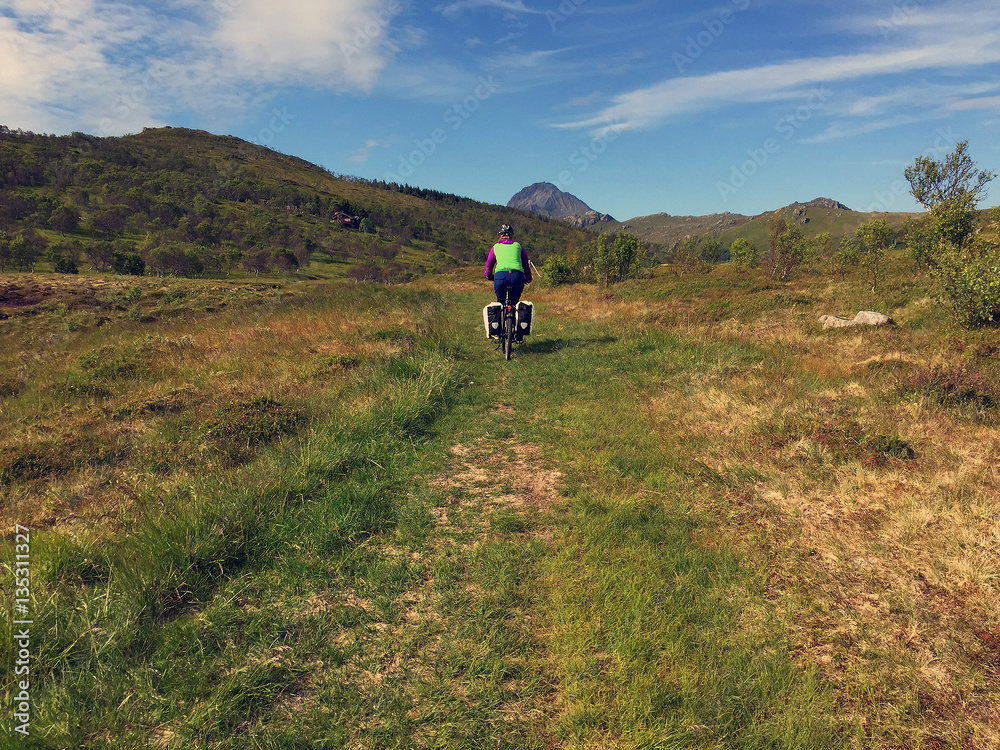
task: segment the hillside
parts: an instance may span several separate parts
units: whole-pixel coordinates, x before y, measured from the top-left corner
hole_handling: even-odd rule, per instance
[[[231,137],[168,126],[120,138],[100,138],[78,133],[64,137],[0,131],[0,229],[12,238],[25,233],[19,252],[0,258],[0,269],[88,265],[95,270],[131,270],[133,260],[150,273],[196,276],[205,274],[290,272],[396,281],[424,272],[482,261],[500,223],[511,223],[539,263],[551,252],[586,243],[592,236],[541,216],[440,192],[337,175],[309,162]]]
[[[639,217],[608,225],[610,231],[621,230],[630,232],[646,241],[658,244],[669,248],[691,237],[695,237],[710,233],[714,234],[731,227],[737,227],[751,220],[751,217],[730,213],[714,214],[703,216],[673,216],[663,213]]]
[[[901,229],[906,220],[916,215],[909,213],[867,213],[854,211],[831,199],[819,198],[805,203],[797,203],[752,217],[736,214],[726,213],[703,216],[671,216],[664,213],[630,219],[611,226],[612,229],[622,229],[632,232],[645,241],[661,244],[669,248],[683,242],[690,237],[713,235],[727,249],[737,237],[743,237],[752,241],[758,248],[767,247],[767,223],[770,216],[780,211],[791,222],[799,223],[806,238],[828,231],[836,245],[843,237],[852,236],[859,225],[874,218],[883,217],[896,229]]]

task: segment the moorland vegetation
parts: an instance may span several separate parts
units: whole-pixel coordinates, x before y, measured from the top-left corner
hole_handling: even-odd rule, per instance
[[[547,272],[528,293],[539,313],[536,332],[506,363],[482,333],[481,307],[491,296],[480,270],[414,236],[400,253],[414,277],[402,284],[359,283],[348,274],[363,258],[323,251],[364,238],[284,209],[282,196],[272,206],[276,222],[316,241],[307,270],[126,275],[100,271],[0,274],[0,421],[0,500],[6,566],[13,567],[15,525],[30,529],[30,741],[40,747],[677,748],[1000,748],[1000,474],[1000,358],[991,319],[962,320],[940,268],[954,252],[991,257],[996,229],[969,201],[927,213],[902,237],[874,223],[838,245],[796,235],[794,215],[773,216],[773,238],[734,247],[733,262],[644,266],[643,247],[624,234],[596,239],[544,221],[528,225],[555,244],[541,257]],[[393,192],[343,180],[344,198],[384,230],[373,207]],[[896,326],[823,329],[819,316],[883,310]],[[219,198],[214,208],[240,226],[257,204]],[[462,204],[459,212],[491,237],[495,211]],[[401,206],[429,212],[442,201],[396,193]],[[48,187],[20,185],[3,193],[39,203]],[[13,705],[10,659],[4,665],[4,703]],[[0,621],[0,643],[13,643],[12,619]],[[951,231],[954,216],[972,221],[972,232]],[[80,243],[99,242],[81,216]],[[774,254],[796,260],[785,275]]]

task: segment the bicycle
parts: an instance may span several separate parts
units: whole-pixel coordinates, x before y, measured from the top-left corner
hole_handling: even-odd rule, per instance
[[[511,289],[509,286],[505,288],[505,297],[503,305],[502,328],[497,346],[497,350],[503,350],[507,361],[511,359],[512,347],[516,331],[516,322],[515,307],[510,299]]]
[[[503,301],[490,303],[483,310],[485,330],[488,338],[497,339],[496,350],[503,351],[506,360],[510,361],[514,342],[522,343],[526,337],[532,333],[532,326],[534,319],[534,304],[523,300],[516,302],[512,301],[512,291],[510,287],[505,287]]]

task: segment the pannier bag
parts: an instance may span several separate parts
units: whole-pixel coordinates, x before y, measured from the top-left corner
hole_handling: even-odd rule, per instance
[[[534,319],[534,308],[532,302],[520,301],[517,306],[516,317],[516,328],[517,336],[520,337],[531,335]]]
[[[503,305],[500,303],[491,303],[483,308],[483,316],[485,329],[487,338],[492,338],[500,335],[502,327],[502,321]]]

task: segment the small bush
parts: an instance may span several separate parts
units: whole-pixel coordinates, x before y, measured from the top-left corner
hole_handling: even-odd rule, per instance
[[[24,389],[25,385],[23,380],[12,375],[4,373],[0,373],[0,397],[12,397],[17,395]]]
[[[358,366],[361,361],[358,357],[345,354],[334,354],[323,358],[318,362],[317,372],[322,373],[330,370],[349,369]]]
[[[97,466],[117,463],[124,459],[128,451],[112,436],[102,438],[96,435],[66,435],[59,439],[12,446],[0,450],[0,481],[5,482],[38,480],[51,475],[59,475],[88,466]]]
[[[241,463],[250,459],[257,449],[282,436],[293,434],[304,426],[306,419],[301,412],[268,396],[259,396],[233,401],[218,408],[206,424],[206,441],[232,463]]]
[[[890,459],[909,460],[915,458],[916,453],[912,446],[897,435],[889,435],[870,432],[858,423],[851,421],[843,422],[828,422],[814,428],[811,438],[827,449],[835,460],[842,462],[856,460],[867,466],[884,466]]]
[[[88,351],[79,358],[78,362],[79,366],[96,380],[107,381],[114,381],[136,377],[144,372],[146,368],[137,351],[133,350],[125,350],[110,346],[100,346]]]
[[[121,252],[115,251],[112,256],[111,264],[113,272],[120,275],[133,275],[140,276],[144,275],[146,268],[146,264],[142,257],[135,253]]]
[[[970,372],[963,368],[931,367],[919,371],[902,384],[900,389],[904,395],[921,394],[929,396],[942,406],[951,407],[970,406],[979,409],[994,409],[1000,402],[1000,387],[982,373]]]
[[[78,266],[75,259],[65,256],[59,256],[54,263],[54,270],[56,273],[69,274],[78,274],[79,272]]]
[[[559,253],[554,253],[548,257],[542,268],[541,273],[546,282],[553,286],[557,286],[567,282],[571,277],[574,269],[565,256]]]

